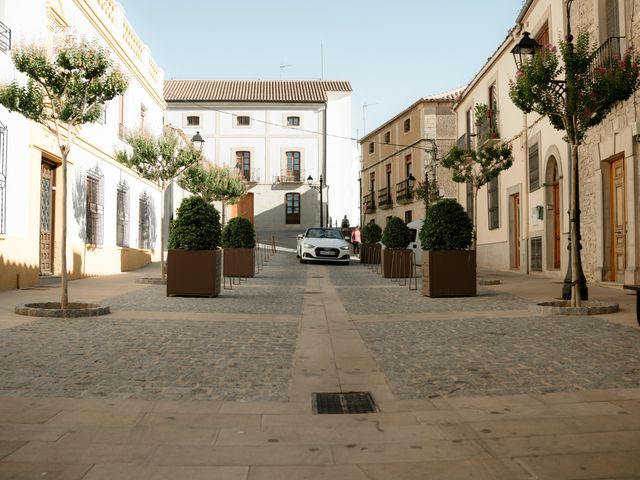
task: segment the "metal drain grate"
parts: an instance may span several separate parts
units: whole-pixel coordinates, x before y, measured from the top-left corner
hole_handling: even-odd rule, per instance
[[[373,413],[377,412],[377,407],[370,393],[368,392],[347,392],[343,393],[313,393],[312,396],[314,414],[352,414]]]

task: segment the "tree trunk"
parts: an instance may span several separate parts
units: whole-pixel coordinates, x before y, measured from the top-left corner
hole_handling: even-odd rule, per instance
[[[473,224],[472,245],[472,249],[477,251],[477,199],[479,188],[474,185],[473,188],[474,192],[473,219]]]
[[[167,187],[162,185],[161,190],[161,200],[160,198],[161,218],[160,252],[161,268],[161,279],[164,280],[166,279],[165,271],[164,248],[165,226],[165,207],[164,209],[165,194]]]
[[[571,293],[571,307],[581,307],[581,301],[579,284],[580,280],[578,260],[579,256],[579,233],[576,227],[578,196],[578,151],[576,143],[570,142],[571,150],[571,181],[570,220],[571,252],[570,257],[572,278]]]
[[[67,158],[69,149],[61,148],[62,160],[62,224],[61,247],[61,299],[60,303],[61,309],[66,309],[68,305],[68,286],[67,263],[67,179]]]

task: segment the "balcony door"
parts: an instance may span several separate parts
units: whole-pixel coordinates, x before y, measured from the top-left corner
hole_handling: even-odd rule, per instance
[[[53,275],[53,247],[54,241],[53,234],[54,230],[53,225],[54,216],[55,166],[48,162],[42,161],[41,166],[40,216],[40,275]]]
[[[625,158],[621,157],[611,162],[610,167],[610,200],[611,250],[611,282],[623,282],[626,265],[626,212],[625,207],[626,201],[624,159]]]
[[[285,196],[285,208],[286,206],[285,223],[288,224],[300,224],[300,193],[287,193]]]

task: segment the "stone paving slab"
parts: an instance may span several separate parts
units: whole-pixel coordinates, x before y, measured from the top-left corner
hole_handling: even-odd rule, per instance
[[[123,320],[105,317],[63,320],[42,319],[20,326],[0,331],[0,396],[39,396],[89,398],[124,398],[178,400],[243,400],[286,401],[297,335],[298,324],[294,322],[230,322]]]
[[[389,380],[396,396],[403,399],[417,399],[447,396],[496,395],[619,388],[636,388],[640,386],[640,356],[638,350],[640,331],[592,317],[511,318],[504,316],[499,318],[452,319],[424,322],[416,321],[394,322],[356,322],[361,335]]]

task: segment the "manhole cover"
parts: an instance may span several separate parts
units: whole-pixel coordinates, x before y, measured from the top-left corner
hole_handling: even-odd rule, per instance
[[[314,414],[351,414],[374,413],[378,410],[370,392],[347,392],[345,393],[313,393],[312,402],[313,400],[313,410]]]

